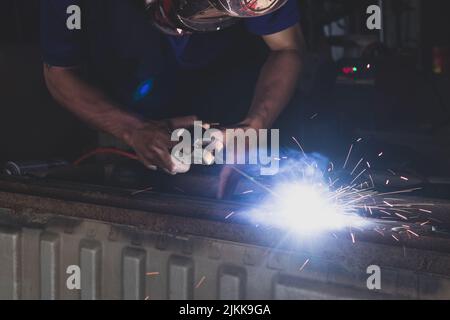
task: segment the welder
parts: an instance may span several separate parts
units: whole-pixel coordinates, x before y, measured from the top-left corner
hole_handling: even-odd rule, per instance
[[[169,118],[161,117],[166,107],[175,104],[180,82],[175,78],[185,70],[196,70],[226,58],[222,53],[233,51],[238,53],[243,48],[234,40],[238,33],[248,33],[262,37],[270,51],[256,81],[253,101],[249,106],[246,116],[230,128],[270,128],[283,110],[293,95],[302,66],[302,55],[304,44],[299,18],[297,0],[57,0],[41,0],[41,32],[45,79],[50,92],[59,103],[96,129],[108,133],[121,140],[133,148],[141,161],[148,167],[156,166],[169,172],[175,171],[169,152],[173,144],[170,140],[170,132],[176,128],[191,126],[197,116],[189,110]],[[68,18],[72,19],[68,7],[78,6],[81,20],[78,28],[68,28]],[[229,174],[225,173],[221,176],[225,182]]]

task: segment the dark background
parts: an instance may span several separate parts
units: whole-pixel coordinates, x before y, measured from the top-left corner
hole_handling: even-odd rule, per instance
[[[428,177],[449,177],[450,115],[449,94],[450,90],[448,70],[438,74],[433,71],[433,50],[450,46],[450,11],[447,0],[383,0],[384,27],[382,35],[377,31],[368,31],[365,26],[367,5],[379,1],[345,0],[300,0],[302,23],[309,49],[305,74],[295,98],[276,126],[281,127],[285,146],[290,146],[290,137],[295,136],[300,138],[308,152],[318,151],[330,157],[342,158],[351,142],[361,136],[368,142],[357,151],[376,153],[383,149],[389,154],[387,166],[404,169]],[[39,46],[39,0],[3,0],[0,5],[0,160],[43,160],[57,157],[70,160],[93,146],[97,140],[97,135],[53,102],[47,91],[43,80]],[[205,89],[204,103],[222,109],[234,100],[221,88],[228,83],[244,88],[239,82],[256,76],[257,69],[250,69],[235,63],[220,76],[216,73],[205,72],[210,87]],[[368,61],[373,64],[375,70],[361,78],[371,81],[342,81],[341,67]],[[345,29],[344,35],[338,37],[327,34],[333,21]],[[243,107],[247,106],[252,96],[248,94],[238,100]],[[342,50],[339,59],[333,59],[333,51]],[[246,73],[250,77],[242,77],[241,72]]]

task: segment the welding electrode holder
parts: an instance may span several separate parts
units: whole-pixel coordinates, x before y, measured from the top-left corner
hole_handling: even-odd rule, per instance
[[[201,138],[196,138],[193,142],[191,146],[190,163],[198,164],[195,151],[197,149],[201,149],[201,158],[200,160],[202,165],[209,166],[215,164],[215,154],[212,152],[207,150],[203,150],[204,146],[211,143],[215,143],[215,149],[220,151],[223,150],[223,144],[217,136],[212,135],[213,141],[205,141],[204,138],[206,130],[211,129],[211,125],[207,124],[203,124],[201,128],[197,128],[197,130],[201,130]],[[175,169],[176,173],[184,173],[190,170],[190,165],[185,164],[182,159],[177,159],[177,157],[172,154],[172,160],[176,168]],[[187,130],[191,137],[195,137],[195,128],[188,129],[181,129],[177,131],[178,139],[182,137]]]

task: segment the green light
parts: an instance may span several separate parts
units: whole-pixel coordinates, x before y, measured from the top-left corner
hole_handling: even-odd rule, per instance
[[[358,68],[357,67],[353,67],[353,72],[357,72],[358,70]]]

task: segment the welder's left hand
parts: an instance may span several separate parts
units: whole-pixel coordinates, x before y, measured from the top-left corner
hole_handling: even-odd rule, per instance
[[[219,182],[217,196],[218,199],[227,199],[233,196],[234,193],[239,182],[242,177],[242,175],[237,172],[234,167],[239,165],[225,164],[221,170],[219,178]],[[245,131],[250,129],[257,131],[262,128],[259,124],[251,123],[249,121],[245,121],[226,128],[222,128],[223,137],[225,138],[227,129],[241,129]],[[249,158],[248,157],[249,151],[249,146],[246,142],[245,155],[245,159]],[[235,148],[234,158],[234,163],[237,163],[237,158],[241,155],[236,153],[239,151]],[[226,147],[227,143],[226,139],[222,142]]]

